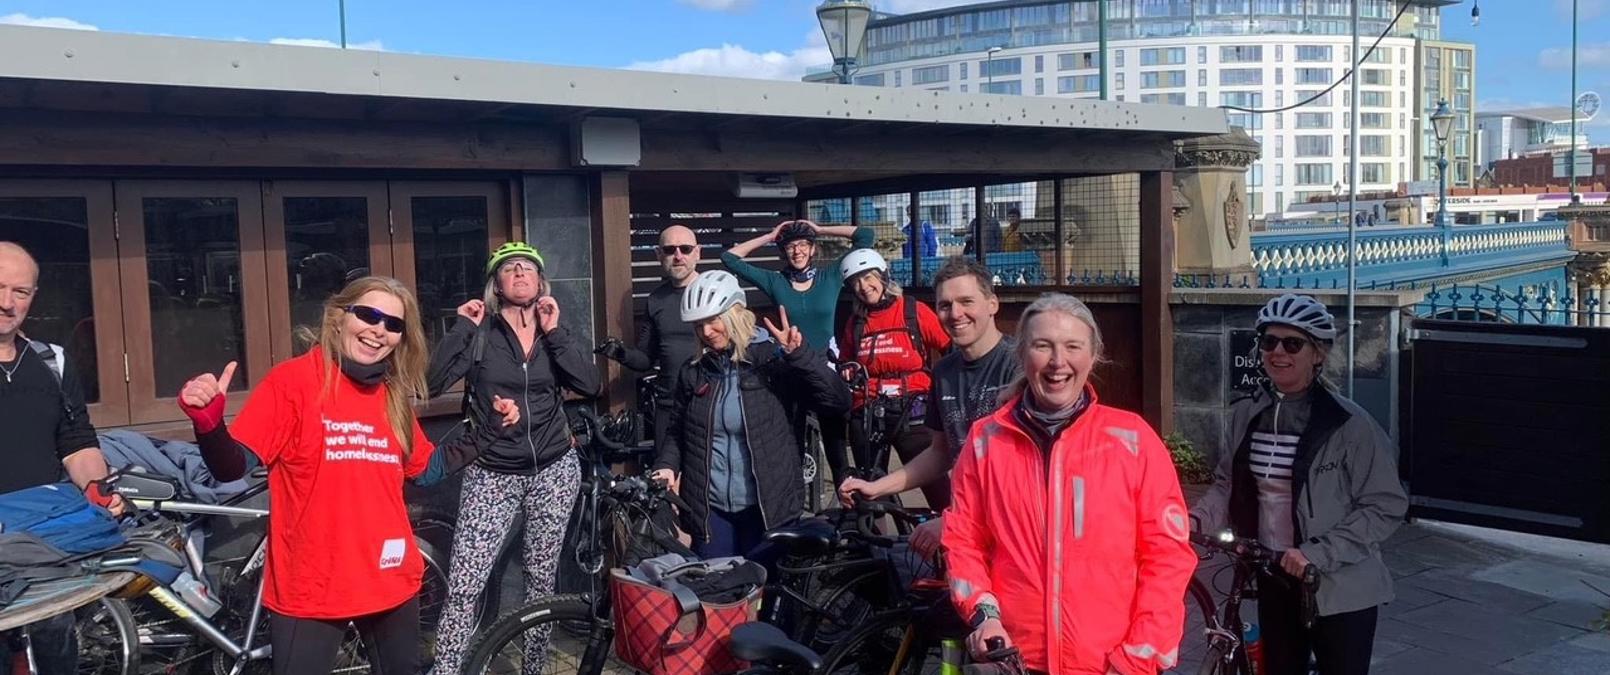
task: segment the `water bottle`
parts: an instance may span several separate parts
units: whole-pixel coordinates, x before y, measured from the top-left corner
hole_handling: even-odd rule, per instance
[[[941,640],[942,654],[941,675],[958,675],[962,673],[961,666],[964,661],[964,651],[961,641],[956,639],[946,638]]]
[[[209,618],[215,615],[222,607],[221,603],[213,597],[209,588],[204,584],[191,575],[189,571],[183,571],[172,585],[173,590],[179,594],[190,607],[202,615]]]
[[[1265,667],[1259,626],[1255,623],[1248,623],[1243,625],[1243,641],[1252,675],[1265,675],[1266,671]]]

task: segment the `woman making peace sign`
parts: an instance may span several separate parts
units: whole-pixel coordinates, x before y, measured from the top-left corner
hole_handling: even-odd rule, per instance
[[[181,409],[191,418],[206,465],[217,479],[228,482],[244,475],[248,450],[266,466],[274,516],[270,519],[263,603],[271,610],[270,635],[275,675],[330,672],[349,622],[361,632],[373,672],[383,675],[418,673],[420,640],[417,597],[423,570],[403,499],[403,479],[424,472],[434,448],[419,427],[410,403],[424,396],[427,352],[416,297],[396,279],[365,276],[326,301],[316,345],[305,354],[276,365],[258,385],[232,424],[224,425],[225,396],[237,366],[231,361],[218,376],[203,374],[189,381],[180,392]],[[498,425],[485,424],[444,447],[449,471],[465,465],[499,434]],[[519,421],[519,409],[499,396],[492,405],[504,427]]]
[[[799,329],[789,324],[787,310],[780,309],[780,325],[764,321],[771,337],[756,334],[755,315],[745,307],[745,297],[735,277],[726,271],[705,271],[685,289],[680,310],[682,320],[693,325],[704,350],[677,372],[670,435],[655,463],[654,476],[675,486],[692,510],[680,514],[681,527],[693,538],[695,552],[706,558],[744,554],[760,542],[763,532],[798,517],[803,503],[798,435],[791,426],[791,406],[805,405],[823,413],[842,413],[849,406],[850,392],[819,352],[808,347]]]

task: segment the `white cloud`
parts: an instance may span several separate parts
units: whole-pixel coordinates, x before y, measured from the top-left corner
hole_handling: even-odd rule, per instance
[[[724,44],[717,48],[702,48],[682,53],[665,59],[635,62],[627,65],[626,69],[776,80],[800,80],[806,73],[808,67],[825,66],[833,61],[820,30],[811,30],[806,33],[803,46],[787,52],[773,50],[762,52],[752,51],[740,45]]]
[[[1610,68],[1610,42],[1579,44],[1577,52],[1577,70],[1596,68]],[[1571,65],[1571,53],[1569,48],[1548,48],[1539,52],[1538,63],[1540,67],[1555,69],[1569,69]]]
[[[270,40],[269,44],[295,46],[312,47],[335,48],[340,47],[337,43],[326,39],[292,38],[278,37]],[[384,46],[380,39],[355,43],[348,42],[349,49],[377,51],[384,51]]]
[[[98,31],[99,27],[67,18],[59,17],[34,17],[20,13],[15,13],[7,15],[0,16],[0,24],[81,30]]]
[[[826,47],[805,47],[786,53],[777,51],[755,52],[738,45],[724,44],[717,48],[701,48],[661,60],[637,62],[628,65],[627,69],[779,80],[798,80],[804,76],[808,66],[821,65],[831,62],[831,57]]]
[[[752,4],[752,0],[678,0],[683,4],[702,10],[724,12],[733,12],[745,9]]]
[[[1579,22],[1589,21],[1610,12],[1610,0],[1576,0],[1578,18]],[[1555,0],[1555,7],[1558,15],[1569,22],[1572,12],[1573,0]]]

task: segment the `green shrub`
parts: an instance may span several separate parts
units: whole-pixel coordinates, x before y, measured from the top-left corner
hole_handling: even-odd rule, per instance
[[[1163,439],[1168,448],[1179,475],[1180,482],[1186,484],[1204,484],[1212,481],[1213,471],[1202,454],[1193,443],[1177,432]]]

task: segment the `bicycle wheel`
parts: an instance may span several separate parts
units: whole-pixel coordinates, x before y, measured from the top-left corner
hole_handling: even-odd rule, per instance
[[[422,582],[418,597],[420,609],[419,615],[420,663],[422,672],[433,668],[439,618],[446,598],[448,579],[447,561],[430,542],[416,536],[416,544],[421,551],[424,567]],[[366,648],[361,635],[354,628],[349,627],[335,666],[333,673],[370,673]]]
[[[103,598],[75,612],[75,630],[78,642],[77,674],[82,675],[134,675],[139,672],[140,662],[139,638],[136,623],[131,611],[123,600],[112,598]]]
[[[807,501],[806,507],[808,513],[819,513],[826,504],[832,503],[829,496],[824,496],[824,491],[831,487],[825,476],[828,470],[820,429],[812,423],[806,427],[804,454],[802,460]]]
[[[828,653],[823,661],[824,667],[815,675],[899,672],[909,675],[921,675],[939,662],[937,653],[912,631],[913,644],[906,645],[910,625],[909,616],[893,615],[874,619],[855,631]],[[902,658],[902,645],[907,648]]]
[[[541,674],[630,675],[636,671],[617,660],[611,643],[613,626],[595,616],[591,601],[585,595],[561,595],[543,599],[525,606],[488,627],[473,642],[463,670],[464,675],[536,675]],[[589,643],[597,643],[601,663],[593,664],[586,673],[582,666]]]

